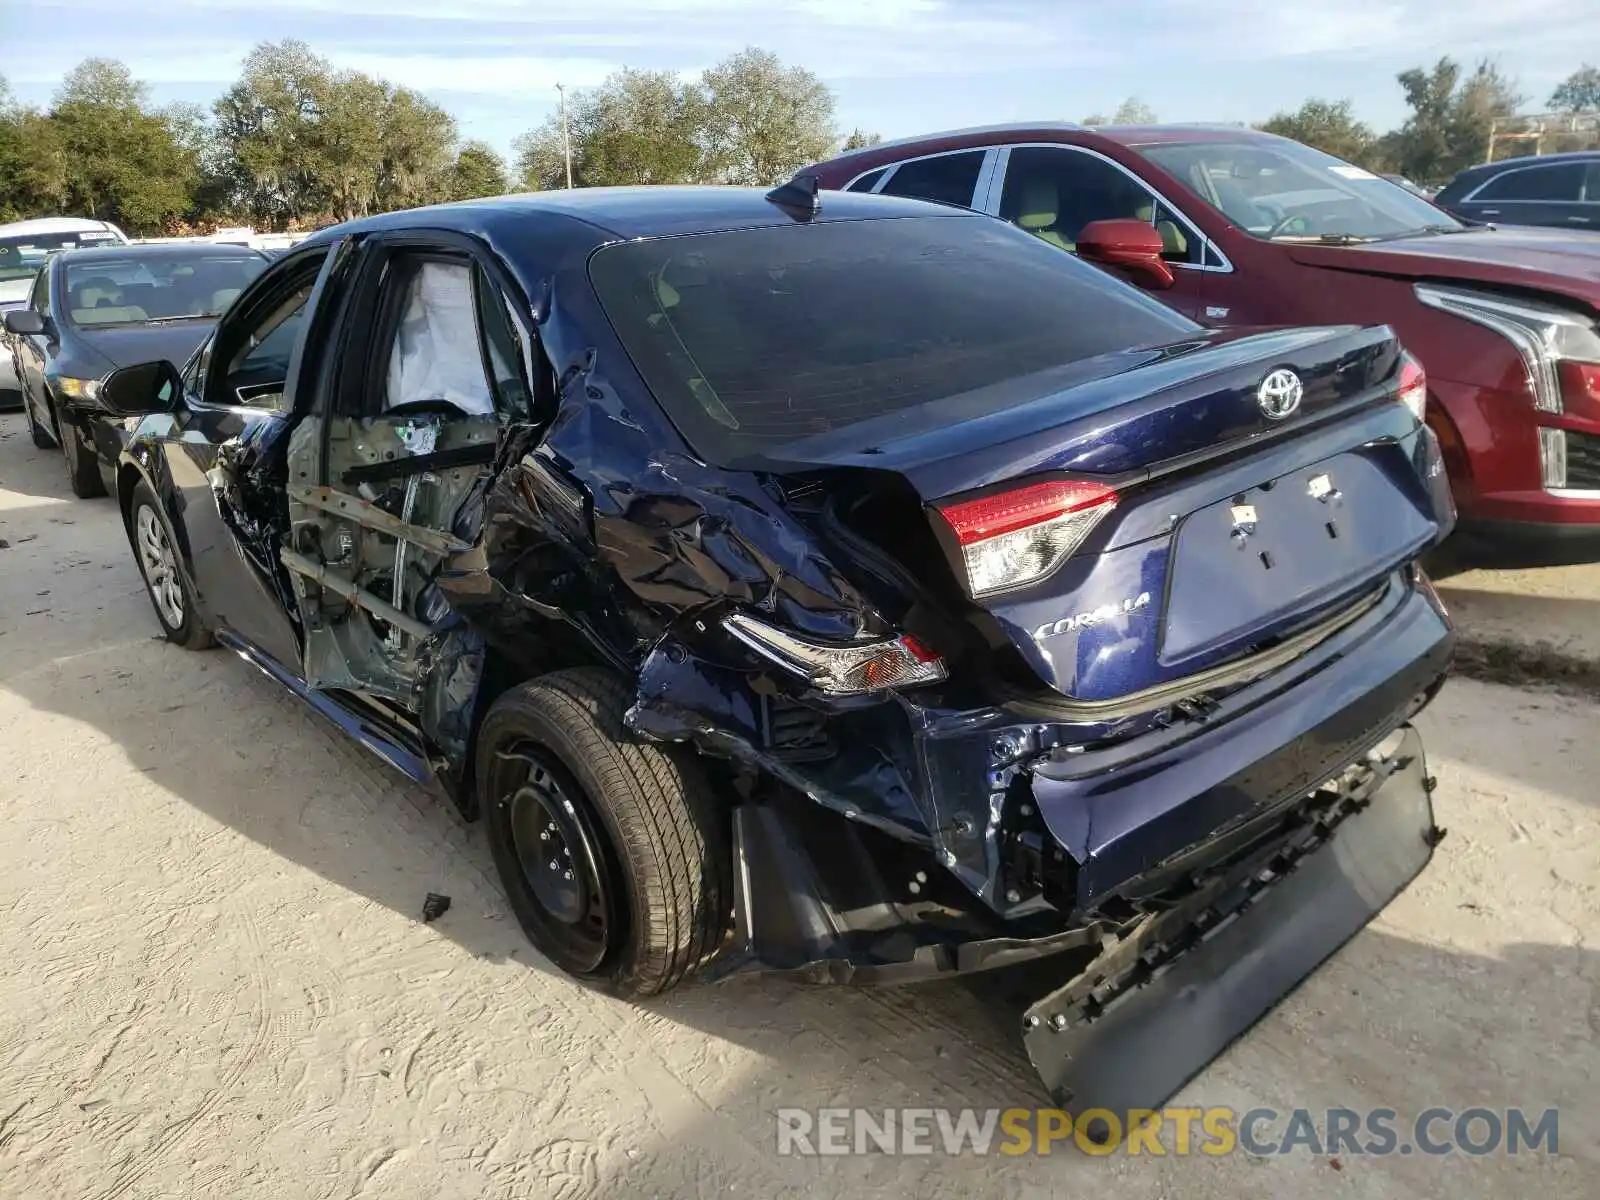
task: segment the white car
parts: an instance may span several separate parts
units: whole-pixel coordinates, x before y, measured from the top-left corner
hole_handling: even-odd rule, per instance
[[[122,230],[109,222],[80,218],[57,217],[0,224],[0,312],[26,305],[37,273],[49,254],[57,250],[100,244],[127,244],[129,240]],[[21,395],[12,347],[8,343],[0,348],[0,407],[20,402]]]

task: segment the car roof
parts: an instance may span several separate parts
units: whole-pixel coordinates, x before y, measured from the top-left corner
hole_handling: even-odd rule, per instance
[[[200,243],[141,243],[95,246],[66,249],[53,253],[52,259],[75,263],[103,259],[175,259],[265,257],[261,252],[246,245],[204,242]]]
[[[22,221],[0,224],[0,236],[98,231],[110,231],[121,232],[112,224],[99,220],[70,217],[33,218]]]
[[[541,192],[468,201],[378,215],[320,231],[309,241],[322,242],[345,234],[393,229],[442,229],[491,234],[536,221],[580,223],[600,240],[649,238],[792,224],[797,218],[766,198],[766,189],[725,186],[655,186],[642,187],[590,188]],[[915,216],[972,215],[967,211],[920,200],[863,194],[825,192],[813,221],[865,220]]]
[[[1123,125],[1086,126],[1062,121],[1037,121],[990,125],[942,131],[880,143],[846,152],[815,165],[829,168],[829,173],[858,161],[863,172],[904,158],[895,151],[907,151],[912,155],[945,153],[1015,143],[1037,142],[1092,145],[1098,137],[1127,147],[1163,143],[1247,140],[1267,142],[1284,140],[1273,135],[1243,126],[1207,124]]]
[[[1600,150],[1586,150],[1538,155],[1524,155],[1497,160],[1491,163],[1479,164],[1464,169],[1460,174],[1472,174],[1476,175],[1493,174],[1509,168],[1518,168],[1530,165],[1545,165],[1566,162],[1589,162],[1600,161]]]

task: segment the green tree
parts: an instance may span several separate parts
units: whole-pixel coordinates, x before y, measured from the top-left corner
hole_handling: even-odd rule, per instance
[[[698,182],[704,179],[706,100],[699,86],[682,82],[672,73],[624,69],[607,78],[600,86],[569,97],[567,123],[571,143],[573,184],[577,187]],[[559,109],[536,129],[516,139],[516,170],[524,186],[537,191],[566,186],[565,144]]]
[[[463,144],[457,153],[451,169],[448,190],[449,200],[461,200],[502,195],[512,190],[505,163],[488,145],[480,141],[469,140]]]
[[[1256,127],[1260,130],[1295,140],[1347,161],[1365,166],[1371,166],[1375,158],[1377,140],[1371,128],[1353,117],[1351,100],[1330,101],[1310,98],[1295,112],[1280,112]]]
[[[383,154],[376,192],[376,204],[380,212],[438,202],[447,198],[456,151],[457,129],[454,117],[415,90],[378,85],[388,91],[387,101],[382,110],[381,135]]]
[[[782,182],[804,165],[827,156],[836,141],[833,124],[835,103],[832,93],[819,77],[802,67],[784,65],[775,54],[749,47],[706,71],[702,81],[707,100],[706,144],[714,177],[728,183],[765,186]]]
[[[304,154],[315,182],[315,192],[340,221],[367,215],[377,204],[380,178],[384,170],[385,146],[384,115],[389,102],[388,90],[382,83],[361,73],[346,71],[330,76],[320,85],[317,114],[304,131]]]
[[[240,79],[215,102],[216,136],[227,163],[234,203],[258,224],[281,225],[315,211],[324,200],[317,162],[311,152],[315,143],[314,131],[332,84],[333,73],[328,61],[314,54],[304,42],[291,39],[276,43],[259,43],[245,59]]]
[[[1394,167],[1417,182],[1438,182],[1447,180],[1462,169],[1486,159],[1492,125],[1515,115],[1521,100],[1512,84],[1491,61],[1483,60],[1463,82],[1460,64],[1445,56],[1430,71],[1415,67],[1397,76],[1413,113],[1391,141]]]
[[[1496,126],[1515,116],[1524,99],[1517,91],[1515,83],[1501,72],[1495,64],[1486,60],[1480,62],[1460,88],[1452,107],[1449,128],[1450,156],[1445,165],[1450,177],[1465,168],[1485,161],[1489,155],[1491,132]]]
[[[182,142],[166,116],[149,108],[146,87],[134,79],[126,66],[111,59],[88,59],[68,73],[56,94],[50,115],[65,160],[66,206],[72,212],[118,223],[132,232],[153,233],[190,210],[192,190],[199,178],[199,156]]]
[[[857,127],[846,138],[841,148],[843,152],[866,148],[880,144],[882,140],[881,136],[875,133],[868,133]]]
[[[1136,96],[1130,96],[1117,108],[1110,122],[1116,125],[1143,125],[1154,124],[1157,119],[1155,111]]]
[[[9,221],[59,213],[67,202],[66,161],[54,124],[37,110],[14,103],[8,82],[0,75],[0,220]]]
[[[1548,103],[1552,109],[1575,114],[1600,113],[1600,69],[1586,63],[1561,83],[1550,96]]]

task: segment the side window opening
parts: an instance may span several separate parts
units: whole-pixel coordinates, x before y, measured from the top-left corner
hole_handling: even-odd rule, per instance
[[[1024,146],[1010,151],[999,216],[1052,245],[1072,252],[1084,227],[1096,221],[1110,219],[1135,219],[1152,225],[1163,238],[1163,257],[1174,263],[1200,264],[1204,255],[1201,242],[1165,203],[1121,169],[1092,155],[1065,148]]]
[[[316,281],[315,272],[308,272],[307,277],[290,293],[260,315],[260,319],[233,351],[221,379],[208,397],[214,404],[280,410],[284,405],[290,363],[294,352],[305,332],[308,303]]]
[[[971,207],[986,151],[973,150],[902,162],[882,189],[882,194],[906,197]]]
[[[1578,162],[1525,167],[1507,171],[1489,182],[1472,198],[1476,201],[1516,201],[1575,202],[1579,199],[1584,177],[1584,168]]]
[[[873,188],[889,168],[880,168],[865,175],[851,183],[845,190],[856,192],[871,192]]]
[[[400,256],[385,266],[385,300],[380,305],[380,331],[363,410],[372,415],[440,406],[457,415],[519,421],[530,419],[534,406],[525,368],[527,361],[523,336],[511,316],[505,295],[480,266],[463,259],[431,255]]]
[[[413,266],[403,288],[398,321],[388,355],[381,410],[387,412],[419,404],[442,403],[473,416],[490,415],[496,410],[480,337],[472,264],[423,258]]]

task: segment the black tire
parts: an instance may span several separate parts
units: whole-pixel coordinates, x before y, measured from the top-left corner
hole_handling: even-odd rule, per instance
[[[104,496],[106,491],[101,474],[96,450],[92,444],[85,445],[85,434],[73,420],[58,418],[61,447],[67,471],[70,489],[76,497],[88,499]]]
[[[483,720],[475,753],[478,796],[493,855],[513,911],[533,946],[568,974],[624,997],[666,992],[717,953],[727,929],[732,892],[727,810],[714,798],[694,757],[681,749],[638,740],[622,723],[633,692],[615,673],[585,667],[555,672],[514,688],[498,698]]]
[[[142,480],[135,487],[130,499],[128,530],[131,545],[159,623],[167,640],[188,649],[205,650],[214,644],[213,632],[200,615],[193,586],[187,574],[174,532],[165,512],[148,484]],[[146,513],[160,533],[169,557],[158,566],[155,560],[161,556],[156,544],[147,540]],[[168,589],[168,578],[177,591]]]
[[[23,406],[33,445],[40,449],[55,449],[57,444],[50,430],[40,425],[35,418],[32,406],[25,398]]]

